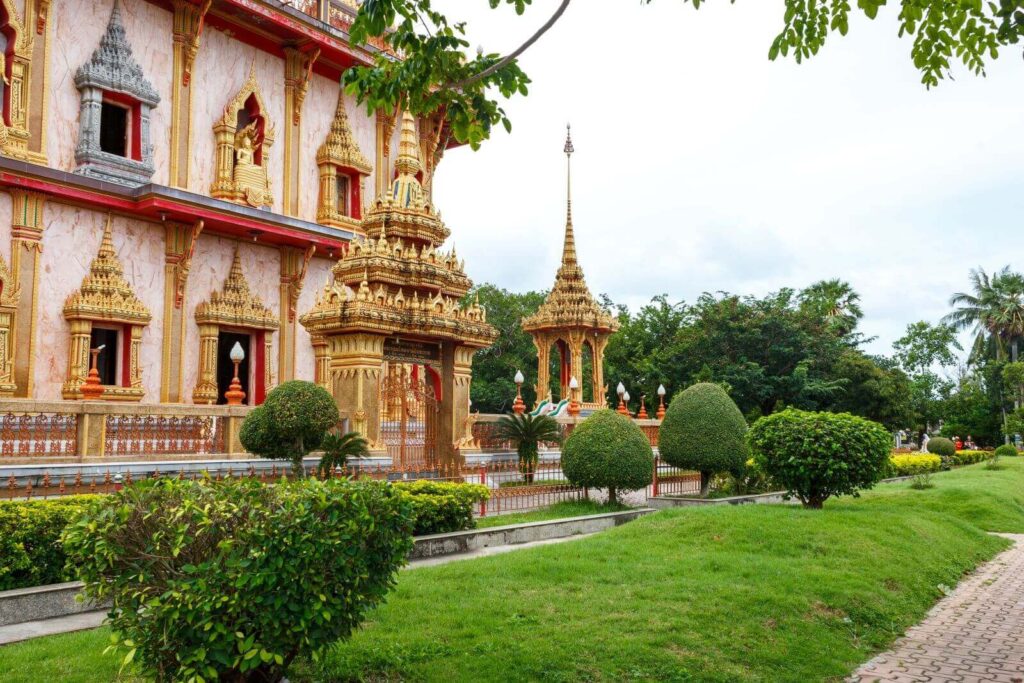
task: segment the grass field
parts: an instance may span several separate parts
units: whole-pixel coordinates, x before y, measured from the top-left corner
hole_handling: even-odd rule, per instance
[[[1024,458],[996,472],[976,466],[935,476],[936,488],[916,492],[905,483],[884,485],[860,498],[829,502],[823,511],[806,511],[794,506],[718,506],[665,511],[582,540],[403,572],[396,592],[351,641],[332,648],[318,663],[305,662],[291,674],[291,681],[511,681],[640,680],[679,681],[839,681],[857,665],[893,641],[967,571],[1005,547],[1008,542],[985,531],[1024,532]],[[43,680],[76,682],[118,680],[116,657],[100,655],[108,637],[102,629],[0,648],[0,680],[16,683]]]

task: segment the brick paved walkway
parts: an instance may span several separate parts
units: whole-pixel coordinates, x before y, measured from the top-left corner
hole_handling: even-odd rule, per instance
[[[963,580],[953,593],[940,601],[920,624],[909,629],[904,637],[895,642],[892,649],[879,655],[861,667],[847,680],[858,683],[932,683],[939,682],[986,683],[1024,683],[1024,534],[999,534],[1014,541],[1015,545]]]

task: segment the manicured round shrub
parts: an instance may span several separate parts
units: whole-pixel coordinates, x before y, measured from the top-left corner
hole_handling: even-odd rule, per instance
[[[786,488],[788,494],[797,498],[808,508],[821,508],[824,501],[832,496],[849,494],[857,496],[860,489],[870,489],[890,468],[891,437],[888,431],[878,423],[845,413],[810,412],[788,409],[759,419],[751,428],[748,439],[756,461],[774,481]]]
[[[951,456],[956,454],[955,444],[949,439],[944,437],[936,437],[929,440],[927,444],[927,449],[929,453],[941,456]]]
[[[313,655],[350,634],[395,585],[398,571],[412,547],[410,505],[399,491],[385,482],[311,479],[268,485],[241,478],[218,483],[163,478],[136,483],[113,495],[99,497],[64,533],[64,547],[84,584],[85,595],[99,602],[113,601],[108,617],[119,646],[128,650],[124,660],[139,663],[146,678],[161,681],[218,681],[255,682],[280,681],[295,658]]]
[[[993,455],[998,458],[1001,457],[1015,457],[1019,455],[1019,453],[1014,445],[1008,444],[1003,444],[996,448]]]
[[[611,503],[617,502],[618,493],[645,488],[652,481],[653,473],[653,452],[648,439],[641,429],[630,419],[607,408],[593,413],[575,428],[564,442],[561,458],[561,467],[566,478],[574,485],[583,487],[608,489],[608,498]]]
[[[746,440],[747,424],[736,404],[718,384],[698,383],[677,394],[670,403],[659,429],[659,453],[664,461],[676,467],[699,471],[701,475],[701,493],[706,495],[714,473],[729,472],[740,476],[749,456]]]
[[[334,398],[322,387],[314,383],[300,380],[291,380],[280,385],[268,393],[263,405],[248,413],[239,433],[239,439],[246,450],[261,457],[290,461],[296,474],[302,475],[302,460],[309,452],[319,448],[329,430],[339,422],[339,415]]]

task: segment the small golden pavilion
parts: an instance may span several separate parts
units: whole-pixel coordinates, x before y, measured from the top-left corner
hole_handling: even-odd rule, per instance
[[[606,407],[604,396],[603,355],[609,338],[620,326],[614,316],[597,303],[586,284],[583,271],[577,260],[572,218],[571,191],[571,155],[574,150],[568,125],[564,151],[567,158],[567,210],[562,259],[551,291],[536,313],[522,320],[522,329],[531,335],[538,352],[537,402],[546,398],[555,399],[550,390],[552,350],[559,355],[559,399],[576,400],[584,410]],[[584,387],[589,387],[589,394],[584,396]],[[589,371],[589,377],[582,376],[585,371]]]

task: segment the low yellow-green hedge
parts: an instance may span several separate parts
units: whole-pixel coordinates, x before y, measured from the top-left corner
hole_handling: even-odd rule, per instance
[[[912,455],[895,455],[890,458],[895,476],[911,476],[939,471],[942,467],[942,459],[940,456],[931,454],[916,454]]]

